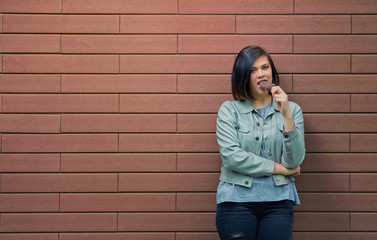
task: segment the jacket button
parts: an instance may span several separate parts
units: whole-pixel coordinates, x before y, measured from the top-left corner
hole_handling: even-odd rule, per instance
[[[259,137],[254,138],[256,139],[257,142],[259,139]]]
[[[259,126],[260,126],[260,123],[258,121],[256,125]]]
[[[290,137],[286,134],[286,135],[283,136],[286,138]]]
[[[248,179],[247,181],[246,179],[245,184],[248,185],[249,183]]]

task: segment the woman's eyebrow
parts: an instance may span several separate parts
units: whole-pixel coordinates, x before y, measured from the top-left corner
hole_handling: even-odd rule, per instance
[[[269,65],[269,63],[265,63],[260,66],[262,67],[266,65]],[[256,68],[258,67],[254,67],[254,66],[250,68],[254,69],[252,68]]]

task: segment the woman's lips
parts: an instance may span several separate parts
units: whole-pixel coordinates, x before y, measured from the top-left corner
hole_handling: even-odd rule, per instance
[[[267,81],[267,79],[262,79],[261,81],[260,79],[257,83],[258,86],[262,81]]]

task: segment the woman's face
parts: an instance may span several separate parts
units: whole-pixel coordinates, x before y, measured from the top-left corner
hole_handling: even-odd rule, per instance
[[[258,85],[259,82],[266,80],[270,82],[272,82],[272,71],[271,66],[266,56],[262,55],[254,61],[251,71],[250,79],[251,91],[254,97],[265,95],[269,93],[268,92],[261,89]]]

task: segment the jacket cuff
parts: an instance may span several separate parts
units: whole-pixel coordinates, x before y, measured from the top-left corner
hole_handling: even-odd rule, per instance
[[[275,162],[270,160],[271,161],[267,161],[264,163],[265,175],[265,176],[269,176],[273,175],[274,168]]]
[[[290,131],[286,131],[285,132],[284,127],[283,125],[279,125],[278,127],[280,131],[283,135],[284,139],[284,141],[288,141],[294,139],[298,134],[298,130],[296,126],[291,130]]]

